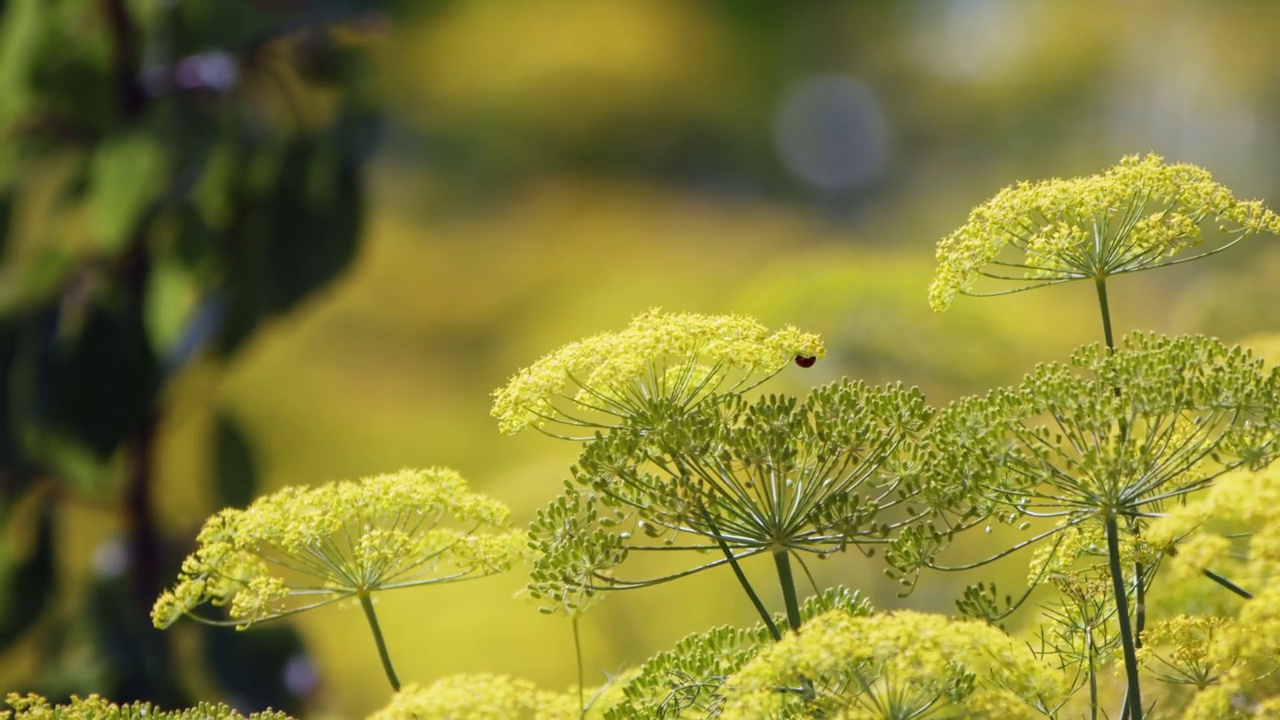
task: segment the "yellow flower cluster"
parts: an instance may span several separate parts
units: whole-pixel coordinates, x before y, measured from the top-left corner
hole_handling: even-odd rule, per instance
[[[1107,171],[1094,176],[1017,183],[972,210],[967,223],[939,242],[937,249],[938,270],[929,292],[931,307],[941,312],[960,294],[1001,294],[973,292],[976,282],[983,277],[1020,283],[1013,291],[1084,278],[1102,279],[1110,275],[1143,270],[1183,260],[1174,256],[1201,243],[1203,224],[1212,223],[1235,237],[1227,245],[1256,232],[1280,234],[1280,217],[1255,201],[1240,201],[1203,169],[1190,164],[1165,164],[1160,156],[1129,156]]]
[[[923,716],[928,709],[948,716],[1018,719],[1044,717],[1043,708],[1053,707],[1063,693],[1060,674],[1038,662],[1027,647],[988,624],[908,611],[859,617],[837,610],[818,617],[759,654],[726,682],[727,700],[722,720],[810,717],[813,709],[822,709],[822,717],[845,720],[882,719]]]
[[[288,715],[270,710],[245,716],[224,705],[203,703],[191,708],[173,711],[163,711],[146,702],[120,704],[114,703],[93,694],[84,699],[74,695],[66,704],[53,705],[45,698],[36,694],[21,695],[11,692],[5,699],[12,711],[0,712],[0,720],[130,720],[144,718],[151,720],[290,720]]]
[[[451,720],[579,720],[581,712],[575,695],[538,690],[534,683],[498,675],[479,674],[447,676],[428,686],[412,683],[395,695],[389,705],[370,716],[367,720],[417,720],[425,718],[447,718]]]
[[[1213,652],[1214,638],[1230,628],[1233,622],[1230,618],[1215,616],[1179,615],[1154,623],[1142,632],[1143,647],[1137,649],[1138,658],[1150,673],[1165,682],[1173,684],[1189,685],[1202,689],[1216,683],[1222,670]]]
[[[176,586],[159,597],[151,614],[156,627],[165,627],[202,604],[229,605],[230,618],[241,626],[374,591],[444,582],[505,571],[522,556],[525,534],[505,531],[510,513],[501,503],[470,491],[460,474],[445,468],[424,470],[408,470],[351,481],[333,482],[315,487],[289,487],[259,499],[245,509],[225,509],[209,519],[199,534],[197,550],[184,561]]]
[[[1206,493],[1151,524],[1148,535],[1168,547],[1176,548],[1175,564],[1196,572],[1205,567],[1233,566],[1232,576],[1253,593],[1253,598],[1240,604],[1238,614],[1228,623],[1221,623],[1200,653],[1199,664],[1216,669],[1215,681],[1192,699],[1185,716],[1190,720],[1257,717],[1280,717],[1280,477],[1280,470],[1274,466],[1258,471],[1237,470],[1222,476]],[[1232,535],[1242,530],[1249,532],[1246,558],[1233,561],[1240,548],[1215,529],[1227,529]]]
[[[772,334],[754,319],[735,315],[668,314],[653,308],[635,318],[627,328],[619,332],[602,333],[562,347],[515,374],[505,386],[495,391],[492,412],[504,433],[514,433],[530,427],[541,428],[549,421],[581,426],[604,427],[608,425],[589,419],[600,415],[626,418],[661,400],[688,406],[718,390],[741,390],[768,379],[795,357],[803,364],[826,353],[818,337],[788,326]]]

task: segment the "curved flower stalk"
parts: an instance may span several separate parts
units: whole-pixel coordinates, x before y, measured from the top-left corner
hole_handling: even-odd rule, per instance
[[[223,704],[201,703],[192,708],[170,711],[165,711],[145,702],[119,704],[108,701],[97,695],[91,695],[84,699],[74,695],[67,703],[54,704],[45,698],[35,694],[21,695],[11,692],[5,699],[11,711],[0,712],[0,720],[292,720],[284,713],[269,710],[245,716]]]
[[[1124,157],[1119,164],[1101,174],[1077,178],[1017,183],[972,210],[968,222],[937,245],[938,271],[928,294],[934,310],[943,311],[958,294],[981,296],[1005,294],[1087,278],[1101,283],[1111,276],[1183,263],[1218,253],[1254,233],[1280,234],[1280,218],[1256,201],[1239,201],[1204,169],[1188,164],[1165,164],[1159,155],[1135,156]],[[1010,288],[989,290],[975,289],[981,280],[1011,284]],[[1205,229],[1215,226],[1223,231],[1217,243],[1205,243]]]
[[[411,682],[398,692],[387,706],[369,716],[368,720],[416,720],[428,718],[446,718],[462,720],[579,720],[584,717],[598,717],[597,713],[584,714],[576,699],[576,694],[541,691],[531,682],[499,675],[479,674],[475,675],[455,675],[442,678],[427,686]]]
[[[994,392],[982,400],[966,400],[945,412],[937,427],[956,436],[938,441],[946,451],[937,455],[934,469],[939,482],[961,484],[970,489],[979,512],[1009,524],[1048,520],[1053,526],[995,556],[999,557],[1083,525],[1102,530],[1130,688],[1137,688],[1136,646],[1129,615],[1127,585],[1120,566],[1122,534],[1135,535],[1170,503],[1210,486],[1223,473],[1238,466],[1263,467],[1280,453],[1280,417],[1274,399],[1279,388],[1276,373],[1263,373],[1262,364],[1247,352],[1203,337],[1168,338],[1134,333],[1115,352],[1093,344],[1074,353],[1070,366],[1042,364],[1015,390]],[[905,576],[920,565],[950,570],[932,560],[945,544],[937,532],[906,535],[889,558]],[[1140,709],[1132,707],[1131,717],[1141,717]]]
[[[768,396],[750,403],[737,396],[724,396],[651,430],[629,429],[602,435],[586,446],[564,495],[545,511],[533,527],[532,544],[541,552],[534,564],[533,594],[545,597],[592,596],[602,591],[646,587],[728,563],[767,626],[773,620],[737,564],[744,558],[766,552],[773,556],[791,628],[801,621],[790,559],[802,553],[824,556],[850,547],[873,548],[889,543],[895,531],[927,511],[909,505],[920,489],[901,467],[933,413],[918,390],[895,386],[872,388],[860,382],[843,381],[814,390],[802,404],[789,397]],[[614,570],[631,554],[683,551],[717,555],[690,569],[650,579],[623,579]]]
[[[622,686],[622,699],[604,713],[605,720],[712,720],[721,714],[725,700],[725,681],[774,641],[770,629],[762,623],[746,629],[724,626],[685,637],[671,650],[660,653],[648,660],[633,677]],[[867,617],[873,612],[869,604],[858,592],[834,587],[819,595],[808,598],[800,608],[803,621],[837,610],[853,617]]]
[[[515,374],[505,386],[495,391],[492,412],[504,434],[531,428],[565,439],[589,440],[595,430],[616,428],[630,421],[651,425],[666,416],[682,414],[714,394],[746,392],[776,374],[794,359],[804,368],[826,353],[818,337],[788,326],[772,334],[754,319],[733,315],[669,314],[654,308],[634,318],[623,331],[596,335],[562,347]],[[586,436],[569,438],[550,429],[560,425]]]
[[[392,687],[399,687],[374,613],[371,595],[378,591],[458,581],[506,571],[523,555],[524,534],[506,530],[509,512],[501,503],[471,492],[460,475],[446,468],[425,470],[410,470],[312,487],[288,487],[255,501],[246,510],[226,509],[208,519],[198,536],[198,549],[184,560],[177,584],[158,598],[152,613],[153,624],[164,629],[184,614],[207,623],[242,627],[349,599],[358,600],[369,622]],[[229,619],[200,616],[195,610],[205,604],[228,607]]]
[[[1037,661],[1026,647],[988,624],[908,611],[860,617],[837,611],[820,616],[760,653],[727,680],[723,720],[793,719],[820,717],[835,720],[858,720],[912,718],[1044,718],[1058,703],[1063,691],[1059,673]]]

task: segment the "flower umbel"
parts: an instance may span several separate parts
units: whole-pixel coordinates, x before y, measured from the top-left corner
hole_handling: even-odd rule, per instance
[[[841,381],[814,390],[804,401],[772,395],[750,402],[735,394],[703,403],[686,415],[650,429],[630,428],[602,435],[587,444],[565,493],[540,515],[531,532],[532,543],[540,552],[532,571],[531,594],[568,611],[602,591],[645,587],[766,552],[782,565],[803,553],[824,556],[850,547],[887,546],[896,530],[927,509],[911,507],[921,489],[899,468],[934,413],[919,391],[900,386],[870,387],[860,382]],[[697,567],[657,578],[623,579],[614,572],[631,553],[668,555],[673,551],[711,552],[719,557],[699,560]],[[781,577],[791,625],[799,624],[790,575]]]
[[[967,223],[940,241],[937,247],[938,270],[929,295],[933,309],[943,311],[957,295],[997,295],[1081,279],[1103,280],[1109,276],[1185,262],[1218,252],[1254,233],[1280,234],[1280,217],[1255,201],[1239,201],[1204,169],[1188,164],[1165,164],[1159,155],[1136,156],[1124,157],[1119,164],[1099,175],[1021,183],[1007,188],[973,210]],[[980,279],[1015,283],[1013,289],[975,290]],[[1215,243],[1203,245],[1206,227],[1216,226],[1223,233]]]
[[[501,503],[469,491],[463,478],[451,469],[435,468],[427,470],[408,470],[352,481],[333,482],[317,487],[288,487],[257,500],[245,510],[227,509],[209,518],[198,537],[199,548],[184,561],[177,585],[158,599],[153,612],[153,624],[163,628],[206,603],[229,606],[230,622],[243,626],[375,591],[447,582],[505,571],[520,557],[520,533],[476,534],[481,529],[504,530],[509,513]]]
[[[368,720],[415,720],[421,718],[455,718],[461,720],[580,720],[583,711],[569,693],[557,693],[540,690],[531,682],[498,675],[479,674],[475,675],[455,675],[442,678],[427,686],[412,683],[398,692],[387,706],[370,716]]]
[[[471,492],[462,477],[452,470],[437,468],[425,470],[408,470],[351,481],[339,481],[312,488],[289,487],[259,499],[244,510],[227,509],[210,518],[198,536],[198,549],[184,560],[177,584],[158,598],[151,614],[154,625],[166,628],[184,614],[207,623],[245,627],[255,622],[281,617],[350,598],[358,601],[370,626],[386,674],[394,690],[400,687],[373,609],[372,592],[456,581],[506,571],[523,555],[524,533],[506,531],[509,511],[499,502]],[[194,610],[204,604],[228,607],[229,620],[201,617]]]
[[[1032,718],[1047,716],[1046,709],[1055,707],[1063,691],[1058,673],[1036,661],[1028,649],[991,625],[908,611],[859,617],[839,610],[820,616],[757,655],[726,681],[726,699],[723,720],[824,718],[881,719],[940,717]]]
[[[507,385],[495,391],[492,411],[504,433],[514,433],[531,427],[547,432],[549,422],[583,429],[615,427],[638,416],[682,412],[716,392],[743,392],[777,373],[796,357],[809,364],[826,353],[818,337],[788,326],[773,334],[753,319],[734,315],[669,314],[652,309],[636,317],[624,331],[596,335],[560,348],[514,375]]]

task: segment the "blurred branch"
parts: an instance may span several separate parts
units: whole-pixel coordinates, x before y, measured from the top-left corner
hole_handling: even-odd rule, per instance
[[[138,78],[139,62],[138,48],[140,43],[137,28],[131,18],[123,0],[102,0],[102,8],[113,44],[114,58],[112,73],[115,82],[117,98],[122,115],[125,120],[136,118],[145,107],[147,100]]]

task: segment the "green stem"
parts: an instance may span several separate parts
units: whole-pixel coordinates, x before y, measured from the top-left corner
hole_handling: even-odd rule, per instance
[[[747,578],[738,561],[718,530],[709,512],[703,507],[702,512],[710,530],[722,552],[728,561],[738,581],[775,641],[781,640],[781,634],[771,615]]]
[[[1135,648],[1142,648],[1142,634],[1145,630],[1146,616],[1146,610],[1144,566],[1138,561],[1134,566],[1135,608]]]
[[[790,564],[789,552],[784,548],[780,548],[773,551],[773,555],[783,595],[789,627],[793,631],[799,630],[801,623],[801,618],[794,580]]]
[[[393,689],[398,692],[400,688],[400,683],[393,668],[383,636],[379,626],[369,593],[365,591],[359,591],[357,596],[371,629],[385,673]]]
[[[582,650],[579,621],[581,616],[575,614],[572,618],[572,626],[575,651],[577,662],[578,693],[580,710],[579,719],[584,718],[586,713],[586,708],[584,684],[585,675],[584,666],[584,658]]]
[[[1251,601],[1254,597],[1252,593],[1242,588],[1226,578],[1204,567],[1201,572],[1206,577],[1212,580],[1242,598]]]
[[[1105,277],[1100,277],[1095,279],[1095,283],[1102,320],[1103,325],[1105,342],[1109,350],[1114,350],[1115,347],[1105,281]]]
[[[1090,704],[1090,720],[1097,720],[1099,704],[1098,697],[1098,687],[1096,661],[1097,656],[1091,628],[1086,629],[1086,636],[1088,659],[1088,669]]]
[[[1115,511],[1109,509],[1104,517],[1109,563],[1120,631],[1128,689],[1126,693],[1126,704],[1128,708],[1128,717],[1132,720],[1142,720],[1142,708],[1134,634],[1130,620],[1127,593],[1121,566],[1118,526]]]

